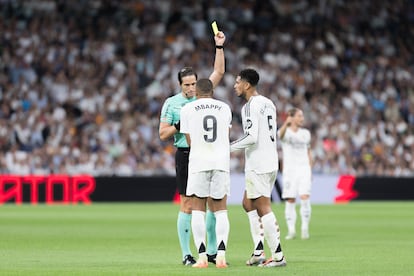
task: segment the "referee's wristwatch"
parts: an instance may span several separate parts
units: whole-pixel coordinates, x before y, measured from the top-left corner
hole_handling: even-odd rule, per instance
[[[177,130],[178,132],[180,129],[180,121],[176,122],[178,123],[173,124],[173,125]]]

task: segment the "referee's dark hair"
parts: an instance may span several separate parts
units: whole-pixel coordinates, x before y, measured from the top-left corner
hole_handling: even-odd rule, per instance
[[[196,92],[202,95],[208,95],[212,93],[213,93],[213,84],[211,80],[206,78],[201,78],[203,79],[198,80],[196,84]]]
[[[192,67],[185,67],[179,71],[178,74],[178,79],[180,86],[182,83],[182,78],[188,76],[194,75],[196,78],[197,80],[197,75],[195,71],[194,71]]]
[[[256,87],[259,81],[259,75],[257,71],[253,69],[249,68],[247,69],[245,69],[240,72],[239,75],[241,79],[246,81],[251,85]]]

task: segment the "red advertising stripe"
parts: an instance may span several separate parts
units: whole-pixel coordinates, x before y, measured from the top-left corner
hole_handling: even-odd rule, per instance
[[[335,203],[347,203],[358,196],[358,192],[352,189],[355,183],[355,176],[351,175],[341,175],[338,180],[337,187],[341,192],[341,194],[335,198]]]

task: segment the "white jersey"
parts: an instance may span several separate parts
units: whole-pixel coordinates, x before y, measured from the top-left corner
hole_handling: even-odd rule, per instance
[[[195,101],[188,103],[182,108],[180,118],[180,132],[189,134],[191,139],[189,162],[189,173],[213,170],[220,170],[230,172],[230,151],[229,130],[231,126],[232,114],[229,105],[222,101],[211,98],[200,98]]]
[[[281,140],[282,149],[283,155],[283,171],[287,173],[289,172],[293,173],[297,172],[297,168],[306,168],[310,169],[310,162],[308,152],[308,150],[310,147],[311,136],[309,131],[304,128],[300,128],[295,132],[288,128],[287,128],[284,136]]]
[[[244,132],[243,136],[231,144],[231,151],[245,149],[245,171],[253,171],[260,174],[272,172],[278,170],[278,158],[276,136],[277,127],[276,126],[276,108],[271,100],[261,95],[250,97],[249,101],[242,107],[242,121]]]

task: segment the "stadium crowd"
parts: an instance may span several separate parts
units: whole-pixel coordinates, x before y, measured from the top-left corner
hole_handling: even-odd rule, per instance
[[[28,1],[0,0],[0,172],[23,175],[56,173],[129,176],[136,175],[175,174],[172,142],[161,142],[158,136],[159,115],[161,106],[166,97],[178,92],[177,73],[185,65],[193,65],[200,77],[208,77],[213,65],[214,46],[210,24],[214,19],[227,37],[225,46],[226,74],[221,84],[215,91],[215,96],[231,105],[234,116],[231,134],[233,140],[241,134],[240,107],[243,103],[233,92],[234,78],[241,68],[250,67],[257,69],[261,76],[259,91],[273,100],[278,108],[279,126],[293,105],[305,112],[306,124],[313,136],[314,173],[395,176],[414,176],[414,4],[411,0],[384,1],[375,6],[369,0],[353,1],[336,0],[268,1],[235,0],[223,1],[164,1],[160,0],[126,1],[85,0],[63,1],[38,0]],[[232,171],[241,171],[244,165],[242,155],[232,155]]]

